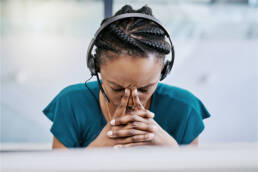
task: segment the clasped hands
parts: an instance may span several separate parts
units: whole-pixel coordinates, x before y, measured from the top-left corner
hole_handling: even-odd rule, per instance
[[[102,130],[98,136],[89,146],[93,147],[106,146],[111,146],[115,148],[131,147],[136,146],[158,145],[161,146],[172,146],[177,147],[178,145],[175,139],[172,137],[156,123],[157,122],[153,119],[155,114],[145,109],[140,100],[138,96],[137,89],[133,89],[131,97],[132,96],[134,104],[134,111],[130,112],[131,113],[126,112],[126,108],[129,100],[130,94],[130,90],[125,88],[125,93],[121,99],[121,103],[116,109],[113,116],[113,120],[106,124],[106,125]]]

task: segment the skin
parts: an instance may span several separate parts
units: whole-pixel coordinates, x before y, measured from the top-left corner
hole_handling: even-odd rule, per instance
[[[157,124],[153,118],[155,114],[149,111],[151,101],[151,97],[157,86],[163,65],[163,58],[156,58],[157,54],[147,54],[145,57],[139,56],[130,57],[126,52],[123,52],[119,55],[109,52],[105,56],[112,56],[112,58],[106,58],[100,67],[100,72],[102,80],[102,85],[104,90],[111,102],[107,104],[101,92],[99,93],[99,97],[101,109],[106,119],[107,123],[95,140],[90,143],[87,148],[96,147],[111,147],[118,148],[138,146],[149,145],[165,146],[178,147],[177,141]],[[63,144],[54,137],[53,142],[53,148],[66,148]],[[198,137],[190,144],[193,145],[198,145]]]

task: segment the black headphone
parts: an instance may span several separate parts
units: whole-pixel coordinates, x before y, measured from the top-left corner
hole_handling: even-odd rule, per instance
[[[95,41],[102,30],[106,28],[109,25],[119,20],[121,20],[127,18],[141,18],[149,20],[155,23],[161,27],[165,32],[166,35],[169,40],[171,48],[171,60],[169,60],[165,61],[164,66],[161,72],[161,76],[160,81],[164,79],[170,72],[172,68],[174,63],[175,55],[174,47],[171,40],[170,36],[166,29],[164,28],[159,20],[152,16],[141,13],[125,13],[127,14],[123,14],[111,17],[106,20],[100,27],[96,32],[94,35],[94,37],[91,41],[88,48],[87,53],[87,59],[86,57],[87,63],[87,67],[88,67],[90,71],[92,76],[96,75],[97,77],[98,82],[100,86],[100,88],[107,102],[109,102],[109,100],[104,92],[103,88],[101,86],[98,75],[99,71],[96,64],[96,60],[94,56],[93,54],[92,56],[92,50],[95,44]]]

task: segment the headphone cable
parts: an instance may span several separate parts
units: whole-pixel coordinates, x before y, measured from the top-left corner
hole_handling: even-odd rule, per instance
[[[90,92],[96,101],[98,105],[100,105],[98,100],[90,88],[88,87],[87,82],[91,80],[93,76],[93,75],[88,79],[86,80],[84,84],[85,86]]]
[[[87,82],[91,80],[93,76],[93,74],[87,81],[86,79],[84,86],[85,84],[85,86],[90,92],[93,96],[99,106],[100,107],[101,107],[99,101],[98,100],[91,89],[88,87]],[[112,119],[111,116],[109,109],[109,108],[110,107],[106,107],[108,111],[109,119],[107,120],[111,120]],[[100,88],[102,88],[100,83],[98,75],[97,76],[98,83]],[[108,100],[110,99],[106,99],[108,97],[105,98],[106,100],[106,105],[108,106],[107,101]],[[104,97],[106,96],[105,93],[103,93],[104,91],[103,92],[102,90],[103,95],[105,95]]]

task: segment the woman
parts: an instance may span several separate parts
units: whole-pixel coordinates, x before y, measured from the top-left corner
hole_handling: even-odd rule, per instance
[[[117,148],[148,145],[169,146],[176,147],[180,145],[191,144],[198,145],[198,135],[204,130],[203,119],[208,118],[210,115],[200,100],[192,94],[186,90],[164,84],[159,83],[164,66],[165,55],[170,53],[170,45],[165,38],[165,32],[162,27],[151,21],[145,19],[132,17],[117,21],[109,25],[99,34],[95,41],[96,51],[94,57],[96,61],[95,67],[102,77],[101,86],[96,81],[83,84],[77,84],[69,86],[61,91],[43,111],[43,112],[53,123],[51,130],[54,136],[53,143],[53,148],[92,147],[113,147]],[[138,10],[133,10],[131,6],[125,4],[114,16],[129,13],[142,13],[152,16],[152,12],[150,8],[145,6]]]

